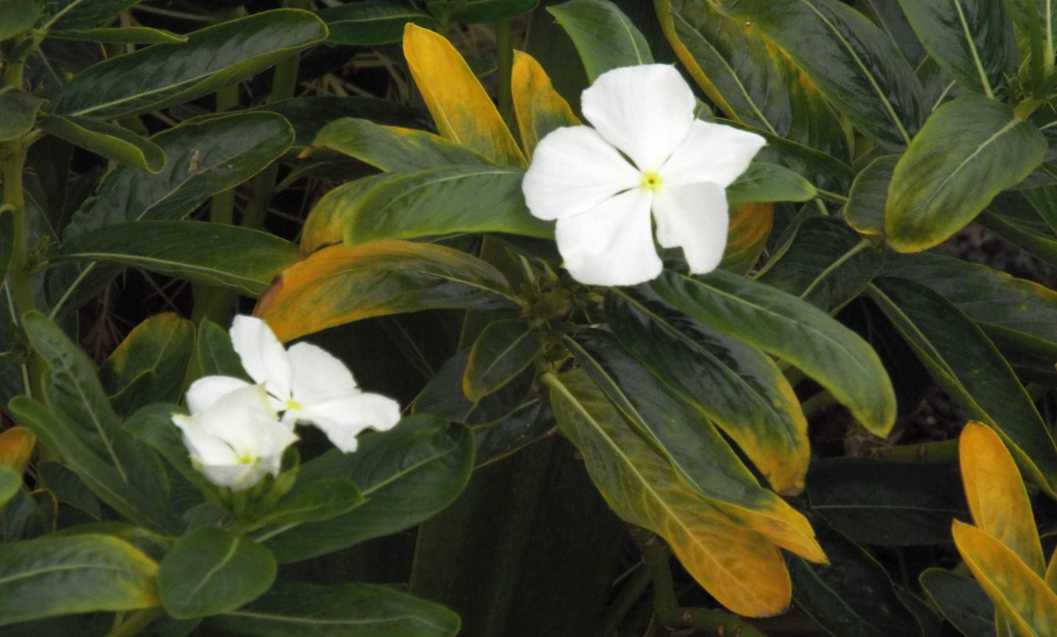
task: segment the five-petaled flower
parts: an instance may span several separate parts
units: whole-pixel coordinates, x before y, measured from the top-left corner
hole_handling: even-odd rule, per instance
[[[578,282],[599,285],[633,285],[656,278],[663,268],[654,243],[653,220],[658,244],[666,248],[681,247],[692,273],[707,273],[719,266],[726,243],[729,220],[725,190],[747,167],[766,142],[759,135],[695,119],[696,100],[688,84],[672,66],[653,64],[620,68],[602,74],[582,95],[581,111],[594,128],[579,126],[556,129],[539,142],[522,186],[527,204],[534,217],[556,221],[556,240],[566,268]]]

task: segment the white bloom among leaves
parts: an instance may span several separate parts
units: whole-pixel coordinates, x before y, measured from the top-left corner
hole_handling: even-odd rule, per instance
[[[556,221],[556,240],[566,268],[579,282],[598,285],[633,285],[654,279],[663,268],[654,243],[654,220],[657,242],[664,248],[682,247],[692,273],[707,273],[719,266],[726,243],[729,219],[725,188],[747,169],[753,157],[767,142],[759,135],[695,119],[696,100],[690,88],[673,66],[645,65],[614,69],[601,75],[582,95],[581,111],[594,128],[583,126],[560,128],[547,135],[538,145],[522,185],[527,204],[534,217]]]

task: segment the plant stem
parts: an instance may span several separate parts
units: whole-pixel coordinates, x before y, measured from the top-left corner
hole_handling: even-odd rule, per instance
[[[947,463],[956,462],[958,455],[958,439],[952,439],[943,441],[922,443],[910,445],[902,445],[884,448],[879,448],[873,451],[872,455],[877,458],[902,462],[927,463]]]
[[[160,606],[141,610],[132,614],[110,631],[106,637],[132,637],[140,633],[155,620],[162,616],[163,612]]]
[[[497,64],[497,93],[499,110],[502,117],[509,127],[514,128],[515,117],[513,104],[511,83],[513,60],[513,52],[510,20],[503,20],[497,24],[495,28]]]
[[[652,581],[652,574],[649,568],[640,567],[622,587],[617,598],[607,611],[604,626],[604,635],[610,635],[615,633],[625,618],[632,610]]]

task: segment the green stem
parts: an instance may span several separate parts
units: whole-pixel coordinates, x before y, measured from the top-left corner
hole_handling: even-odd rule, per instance
[[[495,31],[497,54],[497,91],[499,111],[509,127],[514,128],[515,113],[514,112],[511,83],[513,62],[513,52],[511,28],[511,20],[504,20],[496,24]]]
[[[882,459],[903,462],[926,463],[950,463],[956,461],[958,457],[958,439],[945,440],[945,441],[922,443],[910,445],[902,445],[877,449],[872,452],[873,456]]]
[[[163,615],[162,607],[154,607],[141,610],[132,614],[110,631],[106,637],[132,637],[139,634],[154,621]]]
[[[652,581],[652,573],[648,568],[640,567],[631,576],[629,580],[621,589],[617,598],[607,611],[604,623],[605,628],[603,634],[608,635],[615,634],[621,624],[638,602]]]

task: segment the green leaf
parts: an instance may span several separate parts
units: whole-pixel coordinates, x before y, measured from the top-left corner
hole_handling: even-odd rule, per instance
[[[123,541],[103,535],[87,534],[67,537],[52,537],[0,545],[0,625],[4,625],[59,615],[100,611],[125,611],[152,607],[158,604],[155,584],[156,564],[142,552]]]
[[[303,560],[337,551],[376,537],[392,534],[420,523],[447,507],[466,486],[473,464],[473,438],[463,427],[450,428],[446,421],[430,416],[414,416],[405,419],[394,429],[364,437],[355,453],[346,455],[334,450],[302,465],[298,479],[307,481],[329,476],[345,476],[358,484],[367,502],[347,513],[325,521],[289,525],[257,535],[257,539],[273,551],[281,563]]]
[[[450,15],[453,21],[468,23],[480,23],[495,22],[516,17],[529,12],[535,9],[540,0],[455,0],[455,11]]]
[[[1015,72],[1017,61],[1017,50],[1012,18],[1006,0],[951,0],[947,2],[933,3],[914,0],[899,0],[900,6],[928,53],[952,76],[958,79],[964,87],[991,97]]]
[[[10,467],[5,465],[0,465],[0,510],[21,490],[24,485],[21,474]]]
[[[765,162],[753,162],[747,171],[740,176],[727,189],[727,198],[730,205],[759,202],[799,202],[808,201],[818,196],[815,187],[797,173],[782,166]]]
[[[265,291],[278,273],[299,259],[297,248],[285,240],[266,232],[237,226],[195,221],[140,221],[135,223],[114,224],[75,237],[64,244],[54,261],[80,261],[114,263],[160,273],[212,286],[230,288],[254,297]]]
[[[19,35],[33,27],[40,16],[41,7],[38,0],[0,0],[0,41],[7,40]]]
[[[183,441],[181,431],[171,422],[172,415],[183,411],[172,404],[158,403],[143,408],[131,415],[126,421],[124,427],[128,434],[157,452],[186,482],[192,485],[208,498],[212,498],[216,488],[196,469],[192,465],[189,453]]]
[[[330,31],[328,41],[334,44],[367,46],[401,42],[405,25],[410,22],[432,29],[436,29],[436,23],[431,15],[412,6],[406,2],[398,0],[366,0],[340,6],[322,9],[318,13],[328,26]]]
[[[293,633],[305,637],[454,637],[460,630],[460,621],[457,615],[439,605],[381,586],[369,584],[349,584],[323,586],[293,582],[281,582],[264,596],[245,608],[209,619],[207,625],[229,632],[257,637],[287,637]]]
[[[849,230],[844,224],[834,219],[815,217],[804,220],[797,229],[795,238],[787,251],[757,280],[795,295],[830,313],[835,313],[862,293],[873,278],[880,274],[884,261],[884,254],[870,243]]]
[[[886,204],[893,172],[900,157],[899,155],[884,155],[870,162],[855,178],[852,184],[848,199],[843,209],[844,220],[856,231],[866,236],[873,237],[883,235]]]
[[[53,30],[48,33],[48,37],[54,39],[108,43],[141,44],[184,44],[190,39],[186,36],[162,29],[139,26],[130,26],[115,28],[94,28],[62,30]]]
[[[4,281],[13,251],[14,245],[14,215],[10,209],[4,209],[0,208],[0,281]],[[0,340],[0,353],[5,353],[7,342],[1,341]],[[4,333],[0,331],[0,337]],[[0,330],[4,330],[1,326]],[[0,399],[0,403],[4,402]]]
[[[407,239],[464,232],[496,232],[540,238],[553,237],[553,224],[539,220],[528,211],[520,188],[524,173],[518,168],[475,166],[454,166],[394,174],[367,182],[353,181],[330,191],[313,208],[306,223],[301,244],[304,251],[312,251],[321,246],[342,241],[348,245],[356,245],[378,240]]]
[[[154,174],[159,173],[166,164],[165,152],[155,143],[118,125],[82,117],[45,115],[40,120],[41,128],[48,133],[87,150],[125,165]]]
[[[38,112],[45,102],[41,99],[17,90],[0,91],[0,143],[17,139],[32,131]]]
[[[888,375],[876,354],[864,340],[822,311],[794,296],[733,274],[718,271],[704,277],[693,278],[667,271],[651,285],[662,299],[711,329],[746,342],[794,365],[825,388],[875,435],[886,436],[893,425],[896,415],[895,395]]]
[[[899,252],[916,252],[938,245],[973,220],[998,193],[1019,183],[1041,164],[1047,147],[1044,136],[1029,122],[1018,118],[1009,106],[980,96],[966,95],[942,106],[932,115],[896,166],[889,189],[885,215],[885,233],[888,244]]]
[[[818,87],[822,94],[848,115],[861,131],[889,146],[898,147],[908,144],[923,118],[922,90],[910,65],[880,29],[860,13],[838,0],[708,0],[720,13],[742,24],[750,23],[753,30],[769,47],[773,47],[794,62]]]
[[[699,0],[657,0],[654,4],[664,33],[681,62],[717,107],[736,122],[781,138],[802,144],[838,158],[848,158],[848,141],[837,115],[827,103],[816,83],[781,49],[770,45],[767,36],[757,31],[752,23],[726,16],[712,3]]]
[[[569,35],[575,45],[591,83],[604,72],[619,67],[653,63],[653,57],[646,39],[631,21],[611,2],[604,0],[571,0],[560,5],[548,6],[547,10]]]
[[[1046,226],[1038,226],[1014,215],[990,211],[986,211],[977,219],[980,223],[1011,243],[1022,248],[1038,258],[1051,264],[1057,264],[1057,240]]]
[[[190,34],[186,44],[158,44],[99,63],[78,74],[64,89],[56,106],[57,114],[88,115],[107,119],[180,104],[257,74],[305,48],[323,41],[327,34],[326,24],[307,11],[280,9],[260,13],[210,26]]]
[[[419,112],[411,108],[378,98],[354,96],[344,97],[328,95],[297,97],[259,106],[258,109],[282,115],[293,126],[295,133],[294,148],[303,148],[311,145],[319,132],[330,123],[343,118],[364,118],[379,124],[398,125],[408,125],[419,123],[421,116]]]
[[[560,376],[546,375],[543,380],[550,390],[550,401],[562,432],[579,450],[592,480],[614,512],[626,522],[651,530],[666,540],[676,556],[694,579],[727,608],[741,615],[760,616],[779,614],[788,606],[791,595],[789,576],[779,550],[762,536],[731,521],[726,510],[720,509],[690,486],[669,460],[638,434],[583,370],[574,370]]]
[[[752,348],[702,327],[654,299],[642,299],[616,290],[606,301],[606,318],[624,348],[661,379],[672,392],[714,423],[738,445],[777,491],[794,493],[802,490],[810,454],[806,421],[792,388],[778,367],[765,355]]]
[[[1028,394],[1006,361],[983,332],[953,305],[938,294],[909,281],[897,279],[882,279],[868,290],[871,298],[901,333],[940,386],[966,409],[972,417],[996,428],[1023,467],[1049,493],[1057,492],[1057,444]]]
[[[969,513],[956,466],[949,464],[895,462],[865,458],[844,457],[815,460],[808,475],[807,493],[812,511],[819,514],[835,529],[854,542],[878,546],[921,546],[947,543],[951,517],[968,517]]]
[[[502,274],[487,262],[460,251],[434,244],[397,241],[378,241],[352,247],[334,246],[315,252],[304,260],[283,271],[274,285],[259,301],[255,313],[268,322],[281,341],[286,341],[331,327],[372,317],[434,309],[511,309],[516,303]]]
[[[109,23],[121,13],[137,4],[142,0],[45,0],[50,20],[55,21],[55,28],[69,29],[90,28]]]
[[[994,605],[976,582],[971,579],[944,569],[933,567],[922,572],[918,578],[922,588],[947,621],[960,631],[965,637],[995,637],[994,612]]]
[[[526,322],[519,320],[503,320],[490,323],[480,334],[471,349],[462,382],[463,393],[473,402],[477,402],[486,396],[497,391],[512,381],[534,363],[543,346],[535,330]]]
[[[163,606],[169,615],[178,619],[204,617],[234,610],[258,598],[270,588],[276,576],[277,566],[275,559],[267,549],[252,541],[218,528],[199,528],[178,539],[160,564],[158,571],[158,590]]]
[[[150,403],[178,401],[195,345],[195,327],[193,323],[173,313],[164,313],[151,317],[137,325],[119,346],[109,356],[100,370],[100,378],[112,403],[121,414],[128,414]]]
[[[200,321],[196,342],[196,362],[201,375],[222,375],[240,378],[249,379],[244,370],[239,355],[235,352],[228,331],[208,319]]]
[[[352,118],[342,118],[325,126],[315,138],[312,147],[330,150],[352,157],[386,172],[407,172],[456,165],[471,165],[491,166],[489,162],[469,149],[438,135],[422,130],[380,125],[366,119]]]
[[[336,478],[320,477],[312,480],[298,479],[293,488],[268,510],[262,515],[258,515],[254,523],[256,529],[267,525],[278,526],[325,521],[349,512],[366,502],[356,482],[348,478]]]

